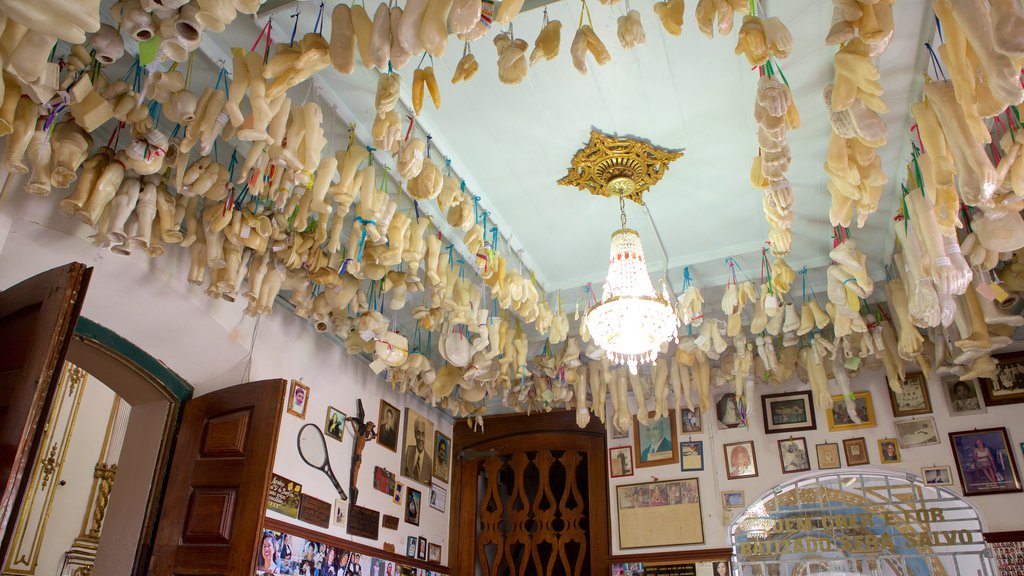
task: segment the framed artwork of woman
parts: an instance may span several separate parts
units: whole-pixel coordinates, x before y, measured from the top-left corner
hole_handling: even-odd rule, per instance
[[[957,470],[965,496],[1017,492],[1021,492],[1022,488],[1006,429],[1001,427],[949,433],[950,442],[954,455]]]
[[[734,479],[758,477],[758,473],[754,445],[752,441],[742,441],[740,442],[730,443],[723,446],[727,471],[727,476],[730,480]]]

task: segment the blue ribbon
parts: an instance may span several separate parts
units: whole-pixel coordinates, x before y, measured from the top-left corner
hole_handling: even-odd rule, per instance
[[[360,262],[363,260],[363,253],[367,234],[366,229],[366,225],[376,225],[375,220],[367,220],[360,217],[357,215],[353,221],[361,223],[364,225],[361,231],[361,237],[358,246],[358,250],[356,260]]]

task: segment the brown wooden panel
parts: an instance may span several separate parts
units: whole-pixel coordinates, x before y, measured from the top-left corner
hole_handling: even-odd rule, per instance
[[[182,534],[182,544],[218,544],[225,545],[230,544],[230,537],[236,502],[237,490],[233,488],[196,488],[192,493],[189,502],[188,510]]]
[[[237,458],[245,456],[245,446],[250,424],[251,409],[244,409],[212,418],[206,421],[200,458]]]

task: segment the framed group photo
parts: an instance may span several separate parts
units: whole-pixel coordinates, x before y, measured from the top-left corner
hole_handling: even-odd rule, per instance
[[[624,549],[672,546],[704,543],[699,484],[696,478],[647,482],[616,486],[620,548]]]
[[[675,425],[676,411],[671,408],[667,416],[657,419],[653,418],[654,412],[649,413],[650,418],[648,424],[641,424],[638,419],[634,419],[634,439],[635,459],[634,466],[638,468],[674,464],[678,462],[678,439]]]
[[[754,445],[752,441],[743,441],[739,442],[729,443],[723,446],[728,479],[732,480],[735,479],[758,477],[758,473]]]
[[[875,416],[870,391],[855,392],[853,401],[856,415],[856,420],[848,411],[845,398],[841,395],[832,395],[832,405],[827,411],[828,427],[830,431],[870,428],[876,426]]]
[[[805,472],[811,469],[806,439],[802,437],[795,438],[791,438],[778,440],[779,456],[783,474]]]
[[[984,396],[985,403],[990,406],[1012,404],[1024,402],[1024,352],[1013,353],[993,356],[998,363],[996,377],[992,379],[982,378],[978,380]]]
[[[761,397],[764,417],[765,434],[814,430],[816,426],[814,406],[810,391],[801,391],[797,392],[764,395]]]
[[[930,414],[932,410],[930,398],[925,377],[922,373],[912,373],[907,375],[901,387],[901,391],[897,393],[891,387],[887,388],[894,417],[899,417]]]
[[[949,433],[950,441],[960,482],[965,496],[1018,492],[1022,491],[1021,482],[1012,452],[1012,448],[1005,428],[1000,427]]]

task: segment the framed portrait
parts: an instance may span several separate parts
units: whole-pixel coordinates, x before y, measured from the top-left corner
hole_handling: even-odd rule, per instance
[[[692,409],[686,408],[680,408],[681,424],[681,432],[684,434],[698,434],[702,432],[702,415],[700,407],[696,407]]]
[[[613,478],[631,476],[633,475],[632,446],[621,446],[609,448],[609,461],[611,476]]]
[[[428,556],[427,560],[432,563],[441,563],[441,553],[442,549],[441,545],[433,543],[428,544]]]
[[[418,537],[414,536],[409,536],[407,540],[407,545],[406,556],[411,558],[415,558],[417,553],[418,545]]]
[[[908,373],[899,393],[895,392],[891,387],[887,387],[894,417],[898,417],[927,414],[932,412],[931,402],[927,387],[927,381],[922,373]]]
[[[739,508],[745,506],[745,499],[743,491],[721,491],[722,508]]]
[[[957,416],[986,413],[987,409],[982,401],[982,397],[977,380],[961,381],[955,379],[944,382],[950,415]]]
[[[968,496],[1016,492],[1022,492],[1021,482],[1012,452],[1012,448],[1005,428],[1000,427],[949,433],[950,442],[964,495]]]
[[[397,408],[382,399],[380,402],[376,440],[378,444],[385,447],[393,452],[397,452],[401,414]]]
[[[400,482],[396,481],[395,486],[393,497],[393,501],[397,504],[402,504],[402,497],[404,489],[404,485]]]
[[[877,441],[878,445],[880,460],[881,464],[893,464],[902,462],[897,441],[895,438],[882,438]]]
[[[421,500],[421,492],[411,487],[406,487],[405,515],[405,521],[410,524],[417,526],[420,524]]]
[[[615,486],[619,523],[619,542],[622,549],[673,546],[688,544],[704,544],[704,539],[698,479],[694,478],[650,482]]]
[[[704,471],[704,466],[703,441],[685,441],[680,443],[680,457],[681,471]]]
[[[939,435],[936,428],[934,418],[930,417],[924,417],[906,421],[897,421],[895,423],[899,445],[903,449],[912,448],[936,444],[940,443]]]
[[[433,449],[434,425],[418,412],[410,408],[406,408],[405,413],[403,448],[401,467],[401,475],[428,486],[431,484],[433,461]]]
[[[833,469],[841,468],[841,459],[838,443],[824,443],[816,445],[818,468],[822,470]]]
[[[673,408],[665,418],[653,419],[654,412],[649,413],[650,419],[649,423],[644,425],[634,418],[634,434],[635,464],[637,468],[674,464],[678,462],[677,432],[674,424],[676,420],[676,413]]]
[[[847,439],[843,440],[844,451],[848,466],[853,466],[866,465],[870,463],[870,459],[867,450],[866,440],[862,437]]]
[[[933,466],[931,467],[922,467],[921,471],[922,475],[922,479],[925,484],[931,486],[947,486],[952,485],[952,474],[950,466]]]
[[[1024,352],[1013,353],[994,356],[994,359],[998,362],[996,378],[992,379],[982,378],[978,380],[984,397],[985,404],[990,406],[1011,404],[1024,402]]]
[[[758,475],[755,451],[753,441],[741,441],[723,445],[728,480],[736,479],[757,477]]]
[[[809,471],[811,467],[806,439],[803,437],[791,438],[778,440],[779,455],[781,468],[784,474]]]
[[[425,537],[420,536],[418,539],[417,555],[417,559],[426,561],[427,557],[427,541]]]
[[[717,425],[718,429],[730,429],[739,427],[744,422],[744,418],[737,401],[735,393],[727,393],[716,396],[715,406]]]
[[[434,434],[434,449],[433,478],[434,478],[446,484],[449,482],[450,472],[451,438],[436,430]]]
[[[761,396],[764,419],[765,434],[812,430],[816,428],[814,405],[810,391],[797,392],[765,395]]]
[[[328,406],[324,430],[325,435],[340,442],[343,441],[346,419],[346,415],[332,406]]]
[[[287,405],[287,412],[301,419],[305,419],[306,412],[309,399],[309,387],[297,380],[291,380]]]
[[[429,503],[430,507],[435,509],[443,513],[446,509],[448,493],[447,490],[435,484],[431,487]]]
[[[876,423],[870,392],[855,392],[853,401],[856,412],[856,418],[848,412],[845,399],[842,395],[832,395],[832,405],[827,411],[828,425],[829,431],[856,429],[874,427]]]

